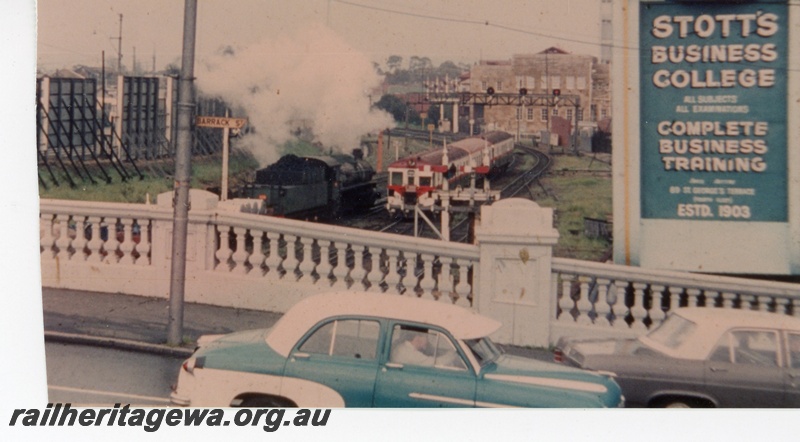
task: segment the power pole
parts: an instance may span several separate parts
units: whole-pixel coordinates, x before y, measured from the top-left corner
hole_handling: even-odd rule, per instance
[[[180,345],[183,337],[183,320],[188,218],[190,200],[189,193],[191,166],[192,119],[195,106],[193,85],[197,4],[197,0],[185,0],[183,47],[179,89],[175,167],[174,214],[171,265],[170,293],[167,344],[172,345]]]
[[[122,72],[122,64],[121,66],[122,58],[122,27],[123,15],[119,13],[119,35],[117,39],[118,41],[118,52],[117,73],[119,76]]]

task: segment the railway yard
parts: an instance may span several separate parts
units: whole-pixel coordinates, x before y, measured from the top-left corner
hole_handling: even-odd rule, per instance
[[[586,218],[607,219],[611,212],[611,189],[610,166],[608,158],[587,154],[581,156],[554,154],[535,148],[529,143],[515,143],[511,159],[504,173],[494,176],[490,183],[491,190],[499,193],[499,198],[523,198],[533,200],[543,206],[555,208],[555,225],[562,236],[555,250],[556,256],[603,260],[611,246],[609,238],[590,238],[585,235],[583,223]],[[317,221],[338,225],[379,232],[428,238],[441,238],[441,212],[428,212],[417,217],[392,215],[386,209],[388,172],[379,170],[374,176],[376,198],[372,207],[354,211],[346,211],[334,217]],[[55,198],[93,200],[108,200],[110,195],[133,202],[153,201],[158,193],[169,191],[169,179],[150,175],[142,180],[85,185],[76,191],[55,187],[40,190],[42,198]],[[194,186],[218,191],[217,184],[220,178],[220,158],[212,156],[197,159]],[[470,243],[473,216],[466,210],[452,211],[450,223],[450,241]],[[408,137],[406,153],[413,153],[415,149],[428,149],[428,142],[441,145],[444,137],[437,134],[430,138],[428,132],[392,130],[392,137]],[[233,187],[238,186],[254,173],[255,164],[244,155],[233,156],[236,165],[231,168]],[[142,168],[147,171],[154,167],[144,164]],[[375,165],[374,155],[367,159]],[[393,152],[385,152],[384,158],[390,156]]]

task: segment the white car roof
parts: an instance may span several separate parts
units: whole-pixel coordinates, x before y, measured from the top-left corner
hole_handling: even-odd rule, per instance
[[[730,309],[707,307],[687,307],[674,310],[673,314],[678,315],[696,324],[697,328],[693,333],[694,339],[689,339],[678,348],[672,349],[664,347],[644,336],[639,338],[642,342],[667,354],[688,359],[704,359],[717,343],[720,337],[727,331],[733,328],[759,328],[784,330],[800,332],[800,318],[795,317],[780,313],[761,312],[752,310]]]
[[[468,309],[439,301],[419,299],[412,296],[392,295],[377,293],[335,292],[308,297],[290,308],[275,325],[265,340],[279,354],[287,356],[299,339],[312,327],[325,318],[349,315],[367,316],[401,320],[439,326],[447,330],[459,339],[473,339],[487,336],[499,329],[502,324],[498,321],[478,314]]]

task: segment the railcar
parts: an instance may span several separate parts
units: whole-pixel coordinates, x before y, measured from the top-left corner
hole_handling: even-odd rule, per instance
[[[264,205],[263,212],[269,215],[310,220],[336,218],[349,211],[364,209],[374,206],[376,198],[375,169],[364,159],[360,149],[355,149],[352,156],[339,154],[299,157],[295,155],[285,155],[272,165],[256,171],[254,181],[243,187],[241,196],[247,198],[256,198],[262,200]]]
[[[446,179],[450,189],[469,185],[470,176],[472,172],[490,176],[496,175],[504,171],[513,158],[514,141],[512,136],[506,132],[494,131],[474,137],[466,138],[459,141],[447,144],[446,148],[434,148],[396,161],[388,167],[387,196],[386,208],[391,215],[400,214],[406,216],[414,211],[416,206],[425,211],[432,211],[437,203],[436,190],[441,189]]]

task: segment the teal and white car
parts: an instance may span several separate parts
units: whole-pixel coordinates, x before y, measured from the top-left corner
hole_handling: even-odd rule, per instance
[[[357,293],[336,293],[313,296],[297,303],[272,328],[202,337],[194,354],[182,364],[171,400],[174,405],[198,407],[226,406],[323,408],[342,407],[620,407],[624,403],[618,384],[607,375],[552,363],[502,354],[488,336],[502,326],[499,322],[447,303],[392,295]]]

